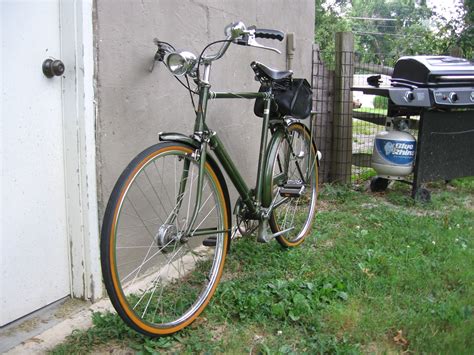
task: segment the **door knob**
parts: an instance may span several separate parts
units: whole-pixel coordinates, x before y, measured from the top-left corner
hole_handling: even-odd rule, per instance
[[[55,76],[60,76],[64,73],[65,69],[64,63],[60,60],[46,59],[43,63],[42,68],[43,72],[46,77],[51,78]]]

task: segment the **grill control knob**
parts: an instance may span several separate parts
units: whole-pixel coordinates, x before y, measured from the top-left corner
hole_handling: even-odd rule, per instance
[[[449,97],[450,101],[454,103],[454,102],[458,101],[459,98],[457,94],[458,93],[452,92],[449,95]]]
[[[470,99],[473,103],[474,101],[474,92],[471,92],[470,97]]]
[[[405,94],[405,99],[409,102],[413,101],[415,98],[415,96],[413,92],[410,91]]]

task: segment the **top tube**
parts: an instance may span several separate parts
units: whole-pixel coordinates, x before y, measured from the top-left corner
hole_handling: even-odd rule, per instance
[[[209,99],[243,99],[254,99],[258,98],[267,99],[271,98],[271,94],[268,92],[235,92],[237,93],[229,92],[216,92],[210,91],[209,94]]]

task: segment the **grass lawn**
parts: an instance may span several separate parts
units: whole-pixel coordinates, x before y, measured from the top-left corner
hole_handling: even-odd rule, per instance
[[[431,184],[432,202],[426,205],[415,203],[409,196],[409,186],[397,183],[385,194],[357,192],[347,188],[328,186],[321,190],[320,207],[313,233],[300,248],[284,250],[275,242],[261,245],[250,239],[242,239],[234,243],[228,257],[223,279],[208,307],[197,321],[177,335],[156,339],[145,338],[130,330],[113,314],[94,314],[94,328],[71,335],[66,342],[54,349],[54,353],[69,353],[105,351],[112,349],[131,349],[145,353],[161,352],[214,353],[391,353],[396,352],[474,354],[474,178],[455,181],[450,185]]]

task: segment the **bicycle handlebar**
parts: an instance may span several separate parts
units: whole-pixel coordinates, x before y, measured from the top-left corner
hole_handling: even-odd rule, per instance
[[[232,23],[225,28],[225,34],[227,35],[226,42],[224,43],[216,54],[209,55],[201,57],[204,61],[211,62],[220,59],[225,53],[232,42],[238,44],[273,50],[280,53],[278,50],[263,46],[256,42],[254,38],[259,38],[272,39],[282,41],[285,35],[282,31],[269,29],[258,29],[254,26],[246,27],[244,23],[239,21],[240,22]]]
[[[228,36],[223,44],[219,50],[216,54],[207,55],[202,57],[202,60],[210,62],[213,61],[220,59],[225,53],[232,42],[233,40],[232,36]]]

